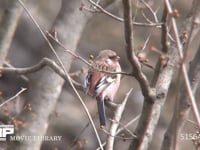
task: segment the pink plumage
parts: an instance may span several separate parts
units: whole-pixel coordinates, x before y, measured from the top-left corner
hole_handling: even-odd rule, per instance
[[[100,121],[100,125],[103,126],[105,125],[105,113],[104,100],[107,99],[112,101],[114,98],[119,87],[120,83],[121,74],[115,74],[102,72],[102,71],[113,72],[121,72],[121,68],[119,62],[119,57],[114,51],[110,50],[102,50],[93,62],[91,67],[89,68],[85,86],[86,90],[87,93],[95,97],[96,97],[98,106],[99,117]]]

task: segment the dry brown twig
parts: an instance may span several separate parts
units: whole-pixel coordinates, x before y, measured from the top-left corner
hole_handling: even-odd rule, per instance
[[[123,23],[125,20],[122,18],[118,17],[106,10],[101,6],[97,3],[92,0],[88,0],[89,3],[93,6],[94,6],[94,10],[98,9],[99,11],[114,19]],[[132,25],[144,27],[159,27],[163,24],[161,23],[157,23],[159,22],[155,23],[148,23],[150,24],[146,23],[132,22]]]

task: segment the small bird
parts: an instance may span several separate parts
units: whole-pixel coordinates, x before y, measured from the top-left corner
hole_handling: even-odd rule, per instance
[[[104,127],[106,123],[105,118],[105,109],[104,100],[108,100],[113,101],[120,84],[121,74],[115,74],[102,72],[102,71],[113,72],[121,72],[121,68],[119,62],[119,58],[120,58],[114,51],[110,50],[102,50],[92,63],[91,67],[88,69],[88,73],[86,77],[85,86],[86,93],[94,97],[96,97],[97,103],[98,114],[99,114],[100,127]]]

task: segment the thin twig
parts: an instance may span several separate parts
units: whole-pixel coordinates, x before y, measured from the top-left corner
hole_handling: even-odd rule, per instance
[[[128,132],[132,137],[137,138],[137,136],[130,130],[124,125],[120,122],[115,121],[117,120],[113,120],[109,119],[113,122],[117,122],[115,123],[119,124],[119,127],[120,125],[123,129],[124,130]],[[116,130],[116,134],[117,136],[117,132]]]
[[[53,70],[65,80],[67,80],[68,81],[64,72],[61,68],[61,67],[56,64],[55,62],[48,58],[43,58],[39,63],[30,67],[22,68],[17,68],[11,67],[13,68],[4,67],[0,67],[0,70],[4,73],[10,73],[19,75],[23,75],[32,73],[36,72],[40,70],[46,66],[50,67]],[[83,86],[79,83],[71,79],[73,83],[76,87],[78,89],[83,90]],[[71,74],[68,75],[70,75],[71,77]],[[74,75],[73,73],[72,76],[73,74]]]
[[[79,134],[74,138],[73,142],[69,145],[67,149],[70,149],[71,150],[77,142],[80,137],[86,129],[87,128],[88,128],[90,122],[89,122],[85,125],[84,126],[81,130],[80,132],[79,130]]]
[[[29,81],[28,77],[24,75],[20,75],[20,78],[27,82],[28,81]],[[4,64],[5,66],[10,68],[14,68],[14,66],[9,63],[5,61]],[[0,69],[1,71],[1,66]]]
[[[99,8],[97,9],[99,10],[103,13],[116,20],[122,22],[124,22],[124,19],[116,16],[106,10],[98,4],[96,3],[92,0],[88,0],[95,8]],[[159,27],[163,24],[161,23],[152,24],[142,23],[136,22],[132,22],[132,25],[146,27]]]
[[[30,67],[21,68],[17,68],[11,67],[13,68],[7,67],[0,67],[0,69],[3,73],[7,73],[22,74],[27,74],[36,72],[42,69],[43,67],[48,66],[54,70],[57,70],[54,72],[59,72],[59,75],[63,77],[63,79],[65,75],[63,71],[55,62],[48,58],[43,58],[39,63]]]
[[[91,66],[91,64],[86,60],[82,57],[74,53],[66,48],[65,47],[60,41],[47,31],[46,32],[47,36],[54,40],[58,45],[62,47],[65,51],[74,57],[80,60],[86,64],[86,65]]]
[[[109,130],[110,135],[107,138],[106,150],[112,150],[114,145],[114,141],[117,129],[119,125],[118,122],[120,122],[120,120],[122,116],[122,114],[125,108],[125,106],[127,102],[128,98],[132,91],[132,89],[130,89],[128,93],[126,95],[122,103],[118,105],[114,113],[113,121],[114,120],[116,120],[112,122],[110,127]]]
[[[140,118],[141,114],[138,115],[134,118],[131,120],[126,124],[122,127],[120,128],[116,131],[116,135],[123,131],[124,129],[128,127],[134,123]],[[103,145],[104,147],[106,144],[106,142],[104,142]],[[95,150],[99,150],[101,148],[99,147]]]
[[[153,10],[149,4],[143,0],[140,1],[148,8],[148,9],[152,14],[156,23],[160,22],[158,20],[158,18],[156,14],[157,12]]]
[[[146,40],[143,45],[142,50],[141,48],[140,52],[144,51],[144,50],[146,47],[152,35],[153,29],[151,29],[149,34]]]
[[[26,88],[21,88],[21,90],[17,93],[15,94],[17,95],[15,95],[7,100],[5,100],[1,105],[0,103],[0,108],[6,104],[13,100],[15,100],[15,98],[16,98],[22,93],[28,89]]]
[[[197,123],[192,120],[188,119],[186,121],[192,124],[196,127],[197,127]]]
[[[131,125],[135,122],[140,118],[141,114],[138,115],[133,119],[127,123],[127,124],[122,127],[118,129],[116,133],[118,134],[126,128]]]
[[[149,19],[148,18],[143,10],[142,11],[142,15],[147,22],[150,23],[154,23]]]
[[[101,0],[97,0],[96,5],[100,5],[99,4]],[[96,9],[96,6],[93,8]]]
[[[155,22],[158,23],[159,22],[158,20],[157,13],[156,15],[157,11],[153,11],[153,10],[150,5],[143,0],[140,1],[149,9],[149,10],[153,15]],[[149,40],[154,29],[155,28],[152,28],[148,37],[144,44],[143,48],[141,49],[144,50]],[[142,13],[147,21],[152,23],[152,21],[148,19],[144,13],[145,12]]]
[[[108,136],[110,136],[116,139],[119,139],[124,141],[125,140],[133,140],[135,138],[133,136],[129,137],[128,137],[117,135],[114,136],[110,134],[110,132],[104,129],[103,128],[104,133]]]

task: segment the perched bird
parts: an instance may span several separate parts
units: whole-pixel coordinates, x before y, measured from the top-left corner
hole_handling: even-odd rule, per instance
[[[102,50],[92,63],[92,66],[88,69],[88,73],[86,77],[85,86],[86,93],[94,97],[96,97],[98,110],[100,125],[101,127],[105,126],[106,123],[105,118],[105,109],[104,100],[109,100],[113,101],[115,95],[119,87],[120,83],[121,74],[115,74],[103,72],[101,71],[114,72],[121,72],[121,68],[119,62],[119,57],[114,51],[110,50]]]

